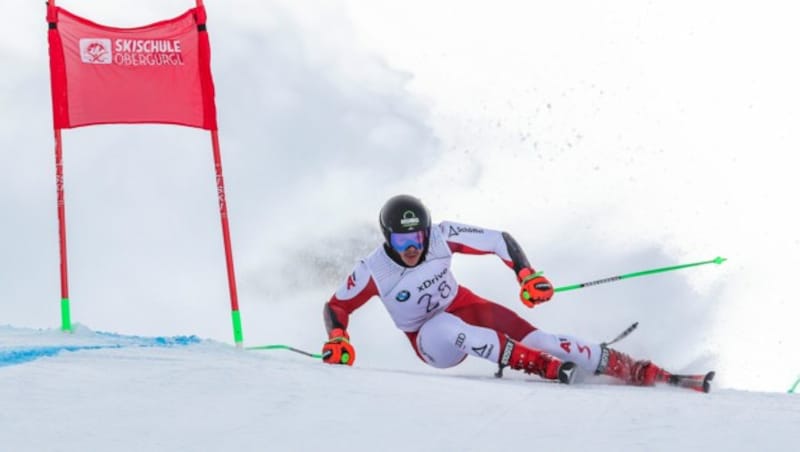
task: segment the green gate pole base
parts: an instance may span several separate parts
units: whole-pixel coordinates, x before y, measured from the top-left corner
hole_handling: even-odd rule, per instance
[[[241,319],[240,312],[237,310],[232,311],[232,316],[233,330],[235,343],[237,347],[243,347],[243,335],[241,323]]]
[[[788,393],[792,394],[796,392],[795,391],[800,383],[800,375],[792,386],[788,391]]]
[[[72,332],[72,328],[70,316],[70,312],[69,299],[67,298],[61,298],[61,316],[62,324],[61,329],[65,332]]]

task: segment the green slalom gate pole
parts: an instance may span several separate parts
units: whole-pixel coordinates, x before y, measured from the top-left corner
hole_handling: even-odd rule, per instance
[[[315,354],[286,345],[276,344],[271,345],[267,345],[246,347],[247,350],[269,350],[282,349],[291,351],[310,357],[319,359],[323,358],[321,354]]]
[[[554,289],[555,292],[561,292],[578,289],[635,277],[670,271],[708,264],[721,264],[728,259],[717,256],[715,259],[692,263],[646,270],[622,275],[614,276],[593,281],[560,287]]]
[[[797,379],[792,386],[787,392],[791,394],[796,392],[795,391],[800,384],[800,377],[799,375]]]

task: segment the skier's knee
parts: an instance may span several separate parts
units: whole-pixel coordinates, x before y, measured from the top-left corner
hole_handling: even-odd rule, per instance
[[[466,358],[467,354],[456,346],[458,339],[458,322],[454,321],[449,314],[440,314],[431,319],[422,326],[417,337],[416,343],[417,349],[420,355],[427,364],[437,368],[447,368],[455,366],[461,362]]]

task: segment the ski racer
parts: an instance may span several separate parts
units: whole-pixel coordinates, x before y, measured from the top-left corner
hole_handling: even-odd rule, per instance
[[[638,360],[606,346],[566,335],[548,333],[538,329],[510,309],[479,296],[458,283],[451,270],[451,261],[454,253],[478,255],[495,254],[515,273],[520,285],[520,299],[529,308],[552,299],[554,289],[549,280],[533,269],[519,244],[509,233],[451,222],[433,224],[428,210],[419,199],[408,195],[398,195],[389,199],[381,209],[379,219],[385,242],[357,264],[325,306],[323,315],[329,338],[321,350],[325,363],[353,365],[356,355],[347,330],[350,315],[374,296],[379,297],[397,327],[405,333],[420,359],[435,368],[447,368],[457,365],[470,355],[485,359],[499,366],[498,377],[506,367],[569,384],[575,375],[576,367],[587,373],[612,376],[630,385],[649,386],[668,379],[670,374],[648,360]]]

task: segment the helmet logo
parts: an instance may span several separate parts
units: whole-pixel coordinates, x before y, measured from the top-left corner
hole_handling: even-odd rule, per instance
[[[420,224],[420,220],[414,212],[410,210],[406,210],[403,214],[400,223],[402,227],[409,228],[414,228]]]

